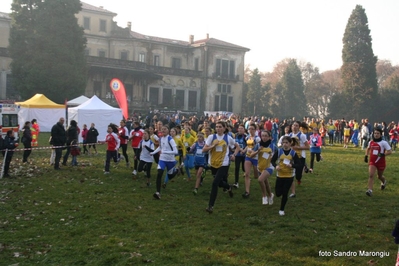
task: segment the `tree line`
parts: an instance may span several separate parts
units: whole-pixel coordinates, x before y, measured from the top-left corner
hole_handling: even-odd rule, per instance
[[[348,20],[343,37],[342,60],[343,64],[340,69],[332,70],[320,73],[318,68],[307,62],[299,62],[295,59],[287,58],[276,64],[272,72],[262,73],[257,69],[252,70],[247,65],[245,75],[243,114],[263,115],[282,118],[311,116],[321,118],[353,118],[357,119],[366,118],[376,121],[389,121],[398,119],[397,115],[399,99],[399,66],[393,66],[389,60],[378,60],[372,49],[372,40],[365,11],[362,6],[357,5]]]

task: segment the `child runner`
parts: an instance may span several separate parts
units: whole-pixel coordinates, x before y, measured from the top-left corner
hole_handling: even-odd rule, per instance
[[[206,163],[205,158],[205,154],[203,151],[204,145],[205,147],[204,134],[200,131],[197,135],[197,139],[198,139],[191,147],[189,151],[189,153],[193,153],[194,155],[194,163],[196,171],[196,180],[195,187],[193,191],[193,195],[197,195],[199,186],[201,185],[203,172],[205,171]]]
[[[181,139],[184,146],[184,149],[187,151],[184,162],[184,167],[186,171],[188,180],[190,181],[191,179],[190,168],[191,170],[194,166],[194,155],[188,152],[189,151],[191,146],[195,143],[197,137],[192,134],[192,130],[187,126],[186,126],[182,135],[181,134]]]
[[[81,134],[83,141],[83,154],[86,154],[86,151],[89,156],[89,152],[87,148],[87,135],[88,131],[87,126],[86,124],[83,124],[83,128]]]
[[[295,151],[290,146],[295,145],[297,140],[292,138],[288,136],[284,136],[282,140],[282,148],[278,149],[274,154],[271,160],[272,165],[274,166],[277,172],[276,176],[277,176],[275,187],[275,192],[277,197],[283,196],[282,197],[279,213],[280,217],[285,215],[285,206],[287,202],[288,198],[288,193],[294,179],[296,169],[301,163]]]
[[[261,136],[261,140],[256,149],[256,152],[258,156],[258,168],[259,176],[258,180],[262,191],[262,204],[265,205],[269,204],[272,205],[273,203],[274,194],[272,193],[269,181],[269,177],[272,175],[274,167],[271,164],[271,160],[277,147],[272,142],[272,136],[271,132],[267,131],[262,131]]]
[[[298,121],[294,121],[291,126],[292,131],[289,136],[292,138],[296,138],[298,140],[293,143],[292,149],[296,151],[298,158],[299,156],[300,163],[295,170],[295,176],[299,185],[301,184],[301,180],[303,172],[303,171],[308,172],[306,165],[306,150],[309,150],[309,144],[305,133],[301,132],[299,129],[301,128],[306,130],[307,132],[308,128],[306,123],[302,123]],[[292,183],[292,189],[291,187],[292,192],[289,197],[296,197],[295,186],[295,182]]]
[[[179,163],[181,155],[184,162],[186,155],[186,149],[183,145],[181,138],[177,135],[177,131],[176,128],[171,128],[170,131],[170,135],[174,140],[176,144],[178,151],[178,153],[175,157],[177,165],[176,167],[179,171],[178,174],[181,173],[182,173],[181,170],[183,168]],[[169,174],[166,174],[164,179],[164,183],[161,187],[166,188],[166,186],[169,180],[168,175]]]
[[[310,162],[310,167],[309,172],[312,173],[313,173],[314,163],[315,156],[318,163],[321,159],[321,151],[322,141],[321,137],[318,133],[319,130],[317,128],[313,128],[313,133],[310,137],[309,143],[310,147],[310,153],[311,157]]]
[[[139,173],[143,171],[145,171],[145,172],[147,179],[147,187],[151,186],[150,185],[151,170],[152,164],[154,160],[153,156],[150,153],[154,151],[155,148],[153,143],[150,138],[150,133],[148,130],[144,130],[143,137],[143,138],[139,145],[139,151],[140,149],[139,155],[140,161],[138,167],[138,171]]]
[[[390,145],[384,140],[382,140],[382,130],[379,128],[374,128],[373,140],[369,142],[367,149],[366,148],[365,160],[366,164],[368,161],[369,169],[368,189],[365,194],[372,197],[372,193],[375,173],[377,172],[377,176],[381,183],[381,187],[380,185],[381,191],[385,189],[387,182],[383,174],[386,167],[386,163],[385,158],[386,155],[390,155],[392,152]],[[367,157],[370,156],[370,158]]]
[[[245,161],[245,155],[244,151],[247,145],[246,144],[246,139],[247,135],[246,135],[244,126],[245,125],[241,124],[238,127],[238,131],[236,135],[235,134],[235,139],[236,143],[238,143],[240,147],[240,149],[235,159],[235,183],[232,185],[236,188],[239,188],[239,183],[240,167],[245,174],[245,169],[244,165]]]
[[[211,135],[207,138],[205,147],[203,148],[203,152],[209,151],[209,159],[208,164],[210,165],[212,173],[215,176],[212,184],[212,188],[208,207],[206,209],[207,213],[212,213],[213,211],[214,204],[216,200],[218,192],[218,187],[222,187],[228,190],[229,196],[233,197],[232,187],[226,182],[228,173],[230,160],[229,159],[229,148],[233,148],[235,145],[235,152],[230,156],[233,161],[239,150],[239,145],[231,137],[227,135],[227,130],[225,122],[219,120],[216,124],[216,134]]]
[[[248,198],[250,195],[250,180],[251,182],[250,176],[251,168],[253,169],[254,175],[255,178],[258,179],[258,172],[257,168],[258,162],[258,157],[255,153],[254,158],[249,156],[256,145],[260,142],[260,138],[259,137],[256,133],[256,125],[254,124],[250,124],[248,128],[249,132],[248,137],[247,135],[246,142],[247,146],[245,150],[246,154],[244,166],[245,166],[245,191],[242,195],[243,198]]]
[[[116,164],[118,161],[117,155],[120,144],[120,141],[118,135],[117,136],[118,131],[117,127],[113,125],[109,125],[107,131],[108,134],[106,135],[105,142],[107,143],[106,160],[105,165],[104,174],[109,174],[110,172],[110,163],[111,157]]]
[[[396,125],[394,124],[392,128],[389,132],[391,148],[394,152],[396,149],[396,148],[398,141],[398,134],[399,136],[398,131]]]
[[[179,170],[175,167],[176,163],[175,157],[178,153],[177,147],[175,142],[169,134],[169,128],[166,126],[162,126],[161,131],[162,129],[162,136],[159,142],[159,147],[154,151],[149,154],[153,155],[161,151],[158,165],[157,169],[158,173],[157,174],[156,187],[157,191],[152,195],[156,199],[161,199],[161,193],[160,195],[162,178],[165,168],[167,169],[168,176],[170,180],[175,177]]]
[[[348,146],[350,139],[351,133],[351,129],[348,122],[346,122],[345,125],[343,132],[344,132],[344,148],[348,148]]]
[[[129,132],[126,126],[126,122],[125,120],[121,120],[120,122],[120,126],[118,130],[118,134],[120,139],[120,145],[122,149],[122,153],[125,159],[126,165],[128,168],[129,166],[129,160],[127,152],[127,147],[129,139]]]
[[[80,155],[80,147],[78,145],[78,141],[76,139],[71,142],[71,149],[70,154],[71,152],[72,160],[71,165],[73,166],[77,166],[78,164],[77,160],[77,156]]]
[[[130,140],[132,141],[131,145],[134,152],[134,169],[132,173],[133,175],[137,175],[138,164],[139,160],[139,145],[143,137],[143,133],[144,131],[141,127],[139,122],[135,121],[134,123],[133,121],[133,129],[130,133],[129,141]]]
[[[159,142],[160,138],[158,136],[155,132],[155,130],[153,126],[151,126],[149,127],[150,137],[151,140],[154,144],[154,148],[157,149],[159,145]],[[154,162],[158,164],[159,160],[159,154],[156,154],[152,157],[154,157]]]

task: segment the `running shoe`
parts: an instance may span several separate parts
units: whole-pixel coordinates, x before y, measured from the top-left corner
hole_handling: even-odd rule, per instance
[[[230,190],[229,188],[228,193],[231,199],[233,196],[233,188],[231,184],[230,186]]]
[[[268,199],[268,201],[269,205],[273,205],[274,201],[274,195],[272,192],[271,195]]]
[[[249,198],[250,194],[248,192],[244,192],[242,195],[242,197],[246,199]]]
[[[286,213],[282,210],[279,210],[279,214],[280,216],[284,216],[285,214]]]
[[[193,192],[194,195],[197,195],[198,191],[197,189],[194,189]]]
[[[239,187],[239,183],[234,183],[233,186],[234,188],[238,189]]]
[[[208,206],[206,209],[206,210],[209,214],[213,213],[213,207],[212,206]]]
[[[296,196],[297,195],[293,193],[288,196],[291,198],[295,198]]]
[[[159,192],[157,192],[153,194],[153,197],[156,199],[161,199],[161,196]]]
[[[269,204],[268,199],[268,197],[262,197],[262,204],[264,205],[268,205]]]
[[[387,182],[386,178],[383,184],[382,182],[380,189],[381,187],[381,190],[384,190],[386,186]]]
[[[372,190],[368,189],[366,192],[366,195],[371,197],[372,195]]]

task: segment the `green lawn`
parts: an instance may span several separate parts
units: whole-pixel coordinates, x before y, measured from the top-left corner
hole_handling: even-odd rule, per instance
[[[240,176],[240,185],[232,199],[220,189],[213,214],[206,213],[212,179],[208,174],[197,196],[193,196],[194,181],[186,181],[186,176],[178,177],[163,190],[161,200],[156,200],[151,196],[155,191],[155,165],[152,171],[152,185],[148,188],[143,174],[133,180],[130,169],[123,163],[111,169],[111,175],[102,174],[106,148],[101,144],[98,156],[79,156],[78,160],[81,165],[77,167],[66,166],[60,171],[54,171],[49,164],[50,149],[33,150],[30,165],[22,164],[22,152],[15,153],[12,164],[11,179],[0,179],[0,265],[138,265],[142,264],[163,265],[367,265],[371,261],[380,265],[394,265],[398,250],[390,234],[398,216],[398,153],[387,157],[386,175],[388,182],[386,190],[379,191],[379,182],[375,182],[373,198],[365,195],[368,175],[367,164],[363,162],[364,152],[356,148],[328,147],[323,150],[324,161],[315,164],[315,174],[305,174],[296,198],[288,200],[285,217],[278,216],[280,198],[275,198],[274,206],[261,205],[261,193],[256,180],[252,180],[250,199],[244,199],[240,196],[244,191],[244,180]],[[39,140],[41,146],[47,146],[48,134],[41,134]],[[362,252],[384,252],[382,257]],[[231,167],[229,180],[233,183],[233,172]],[[275,178],[274,174],[271,183],[274,191]]]

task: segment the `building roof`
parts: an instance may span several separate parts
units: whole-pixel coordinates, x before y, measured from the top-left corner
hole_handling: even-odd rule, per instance
[[[82,6],[82,10],[84,9],[90,11],[98,12],[103,13],[110,15],[116,16],[117,14],[101,7],[98,7],[85,3],[81,1]]]
[[[198,40],[193,42],[193,43],[195,46],[199,45],[204,44],[212,46],[220,46],[234,48],[239,49],[243,49],[248,51],[251,49],[241,46],[237,45],[227,42],[218,39],[212,38],[208,38],[206,39]]]
[[[138,32],[131,31],[130,33],[131,37],[136,39],[152,41],[166,43],[174,44],[178,45],[187,46],[189,45],[189,43],[185,41],[176,40],[165,38],[153,36],[150,36],[138,33]]]
[[[143,40],[153,41],[158,42],[171,44],[178,45],[186,47],[196,47],[202,45],[216,46],[220,46],[238,49],[241,49],[249,51],[251,49],[241,46],[237,45],[217,39],[213,38],[209,38],[196,41],[194,41],[191,45],[189,42],[185,41],[171,39],[159,37],[145,35],[137,32],[131,31],[130,33],[131,37],[136,39]]]
[[[0,12],[0,19],[11,19],[10,16],[10,14],[4,12]]]

